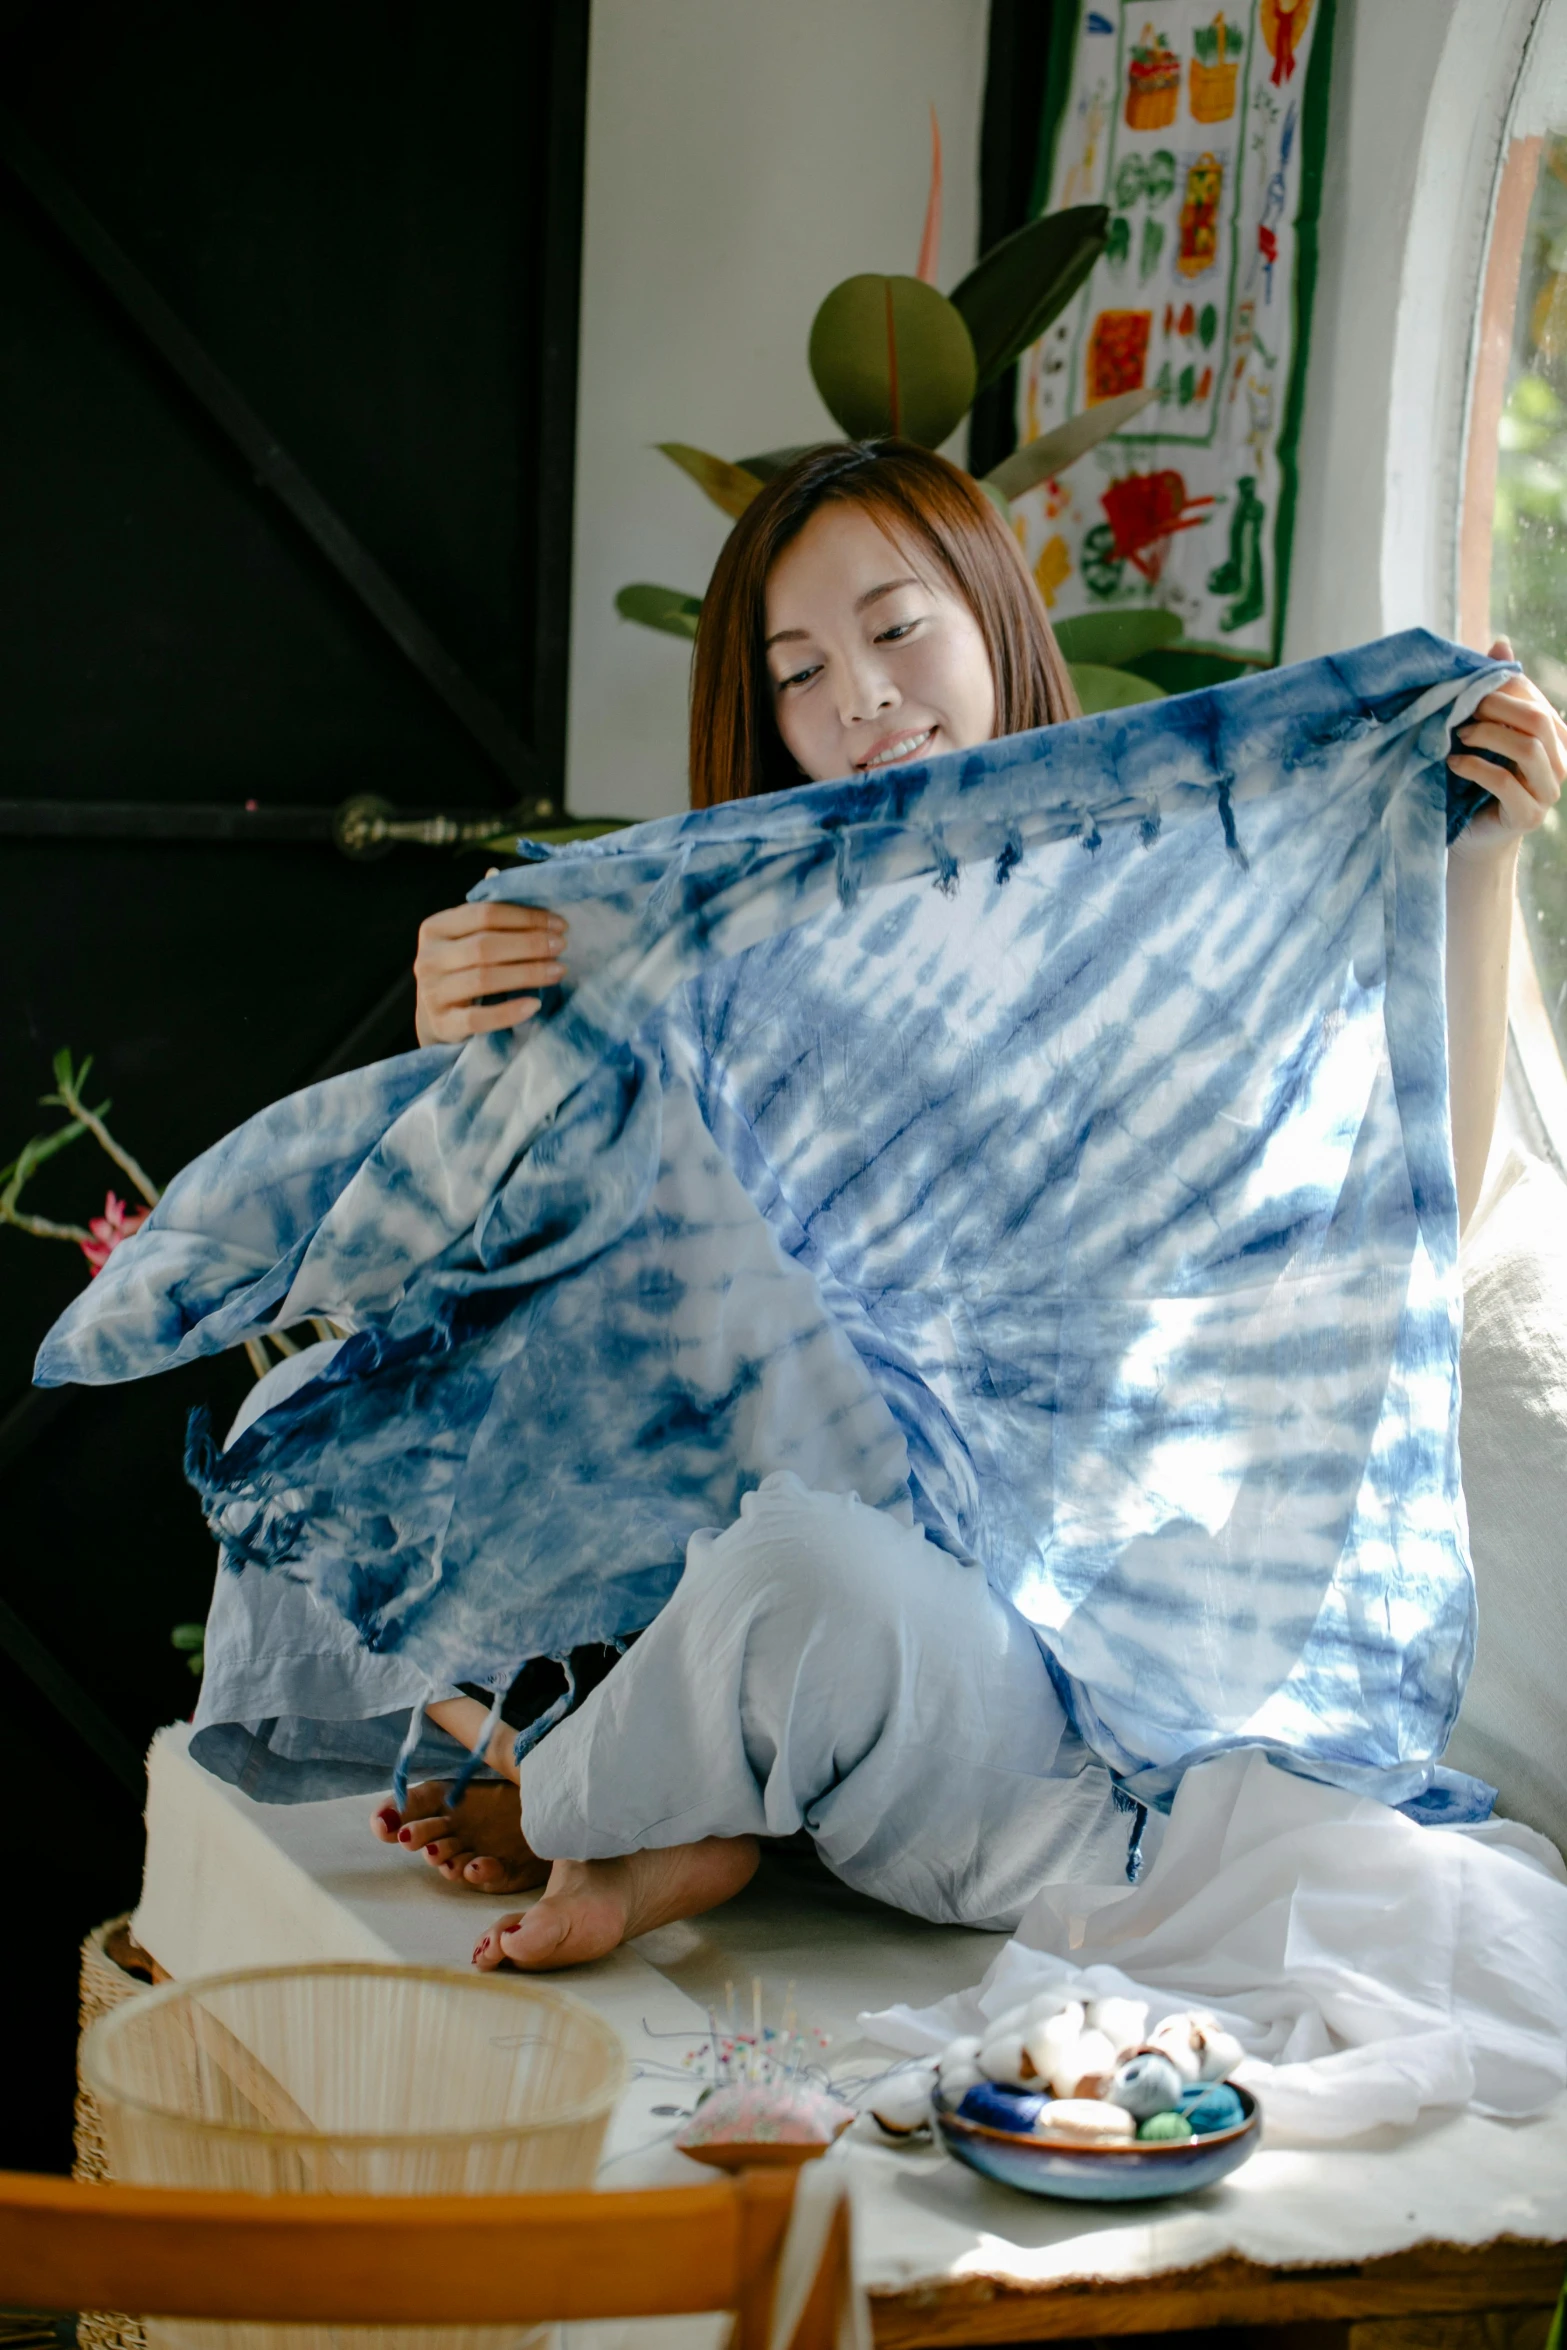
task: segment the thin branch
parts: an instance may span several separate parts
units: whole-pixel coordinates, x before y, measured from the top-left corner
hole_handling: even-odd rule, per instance
[[[34,1236],[64,1240],[80,1244],[90,1242],[93,1236],[84,1228],[71,1224],[63,1224],[19,1210],[15,1207],[9,1192],[0,1195],[0,1219]]]
[[[86,1131],[78,1122],[44,1137],[32,1137],[12,1163],[0,1173],[0,1219],[34,1236],[67,1240],[81,1245],[93,1238],[89,1231],[73,1224],[64,1224],[20,1210],[18,1203],[23,1188],[39,1166]]]
[[[160,1191],[133,1156],[116,1142],[103,1122],[101,1114],[87,1108],[77,1089],[79,1080],[67,1069],[57,1069],[58,1093],[45,1101],[57,1100],[91,1134],[111,1160],[120,1167],[150,1207],[156,1207],[161,1196]]]
[[[14,1176],[13,1193],[29,1180],[35,1169],[83,1134],[87,1129],[79,1122],[73,1122],[45,1136],[36,1136],[27,1143],[18,1157],[0,1170],[0,1185],[10,1185]]]

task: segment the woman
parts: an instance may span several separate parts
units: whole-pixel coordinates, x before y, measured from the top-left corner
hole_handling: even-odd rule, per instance
[[[454,1815],[431,1785],[375,1825],[482,1892],[547,1884],[544,1900],[481,1938],[479,1965],[561,1966],[729,1896],[756,1866],[756,1836],[809,1826],[830,1866],[864,1889],[923,1914],[1005,1925],[1045,1875],[1114,1878],[1126,1867],[1128,1826],[1104,1771],[1068,1729],[1033,1633],[1019,1615],[912,1528],[771,1478],[726,1534],[696,1538],[677,1595],[610,1679],[523,1766],[521,1808],[509,1788],[474,1788]],[[1070,684],[1013,541],[974,483],[930,453],[892,443],[810,452],[756,498],[724,547],[704,609],[693,676],[691,774],[695,806],[929,758],[1076,715]],[[1452,1119],[1462,1216],[1478,1195],[1501,1083],[1513,871],[1521,835],[1543,820],[1567,771],[1562,727],[1533,687],[1516,678],[1481,703],[1451,767],[1495,796],[1455,849],[1450,865],[1448,981]],[[449,1042],[528,1019],[564,968],[564,926],[532,910],[492,904],[457,908],[424,925],[418,961],[420,1042]],[[822,1626],[875,1662],[846,1704]],[[460,1697],[427,1710],[465,1743],[479,1735],[483,1709]],[[491,1761],[510,1778],[509,1739],[492,1742]],[[641,1810],[619,1782],[641,1780]],[[548,1863],[547,1850],[598,1855]]]

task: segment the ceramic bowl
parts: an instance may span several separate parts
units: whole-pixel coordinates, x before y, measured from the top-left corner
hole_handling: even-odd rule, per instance
[[[1237,2085],[1245,2119],[1228,2129],[1177,2142],[1103,2146],[1055,2144],[1031,2134],[1006,2132],[967,2120],[937,2103],[934,2116],[938,2132],[950,2152],[981,2175],[1033,2195],[1082,2201],[1133,2201],[1189,2193],[1212,2184],[1247,2161],[1259,2143],[1261,2115],[1255,2097]]]

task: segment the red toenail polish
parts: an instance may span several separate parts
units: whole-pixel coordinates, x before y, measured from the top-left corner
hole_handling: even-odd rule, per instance
[[[382,1809],[377,1816],[381,1824],[396,1828],[399,1824],[399,1815],[395,1808],[389,1806]]]
[[[399,1830],[399,1841],[405,1844],[412,1842],[412,1829],[405,1826]]]

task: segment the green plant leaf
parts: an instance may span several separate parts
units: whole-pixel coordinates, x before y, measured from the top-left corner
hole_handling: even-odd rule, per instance
[[[1133,607],[1085,614],[1061,621],[1055,628],[1057,644],[1068,665],[1079,663],[1117,669],[1156,650],[1173,644],[1183,633],[1181,620],[1175,614],[1153,607]]]
[[[1010,500],[1058,474],[1079,457],[1121,429],[1157,396],[1153,387],[1124,394],[1095,405],[1027,443],[1007,457],[986,478],[988,484]]]
[[[973,399],[976,379],[974,350],[963,318],[945,297],[916,278],[867,274],[845,280],[827,295],[812,324],[808,354],[811,373],[825,405],[850,439],[863,439],[893,433],[934,448],[959,425]]]
[[[755,476],[762,483],[769,481],[797,459],[821,444],[811,443],[787,447],[741,459],[739,463],[743,470]]]
[[[185,1655],[187,1668],[193,1676],[199,1679],[204,1676],[205,1654],[205,1624],[189,1622],[171,1627],[170,1644]]]
[[[1232,682],[1253,672],[1256,667],[1269,665],[1264,660],[1237,658],[1226,650],[1184,640],[1135,657],[1127,666],[1129,672],[1137,674],[1158,685],[1167,696]]]
[[[1082,285],[1107,243],[1110,214],[1105,204],[1074,207],[1033,221],[990,248],[950,297],[967,324],[975,352],[979,389],[993,381],[1046,330]]]
[[[689,445],[676,442],[657,443],[660,451],[691,477],[719,509],[732,519],[738,519],[762,487],[762,480],[745,468]]]
[[[1166,697],[1158,687],[1121,669],[1087,663],[1069,663],[1069,671],[1085,716]]]
[[[649,583],[632,583],[622,588],[615,597],[615,607],[620,616],[646,627],[694,641],[702,600],[669,588]]]

